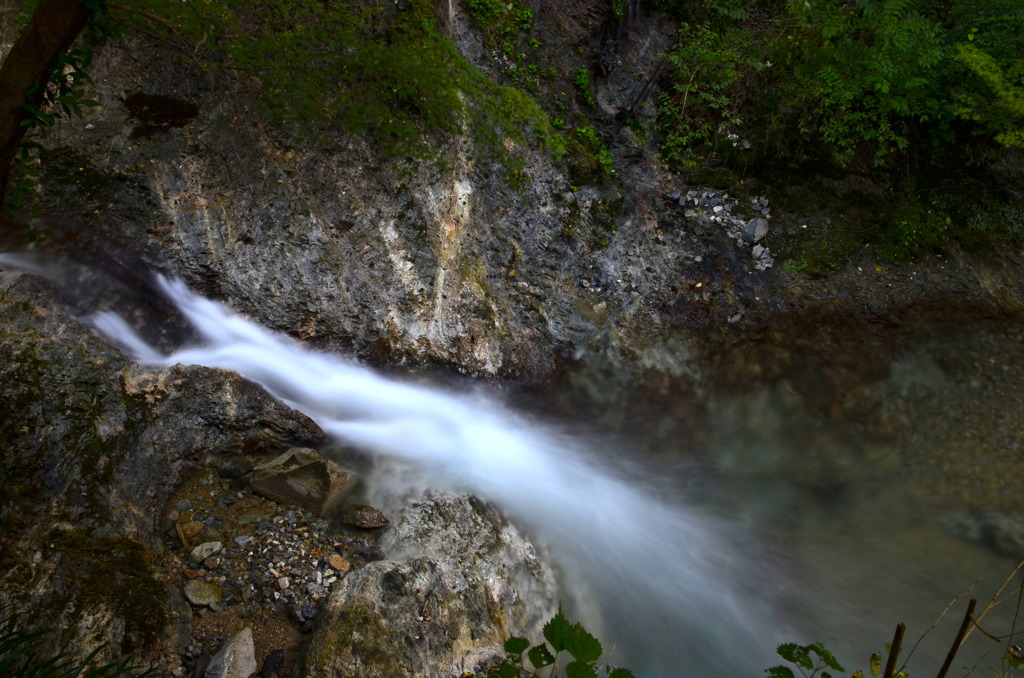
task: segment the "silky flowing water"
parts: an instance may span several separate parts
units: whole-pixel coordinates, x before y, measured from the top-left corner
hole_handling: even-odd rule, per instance
[[[714,402],[706,410],[704,450],[695,461],[687,458],[688,440],[672,433],[671,412],[653,412],[620,430],[566,431],[557,424],[518,412],[484,389],[454,391],[385,377],[340,357],[310,351],[290,339],[267,331],[190,291],[179,281],[162,280],[161,287],[201,336],[201,343],[166,355],[147,344],[116,313],[96,315],[95,325],[144,365],[198,364],[235,370],[309,416],[342,444],[415,464],[432,483],[471,491],[494,503],[537,538],[552,555],[566,582],[568,603],[612,648],[611,658],[650,676],[757,675],[775,660],[771,652],[778,643],[824,641],[852,670],[887,643],[898,620],[908,624],[908,651],[958,595],[989,596],[1014,562],[955,532],[971,532],[973,502],[1009,495],[1001,508],[1016,507],[1017,483],[997,480],[1016,469],[1016,418],[976,417],[978,410],[1014,412],[1018,382],[1013,349],[1023,345],[1013,326],[959,334],[974,350],[938,341],[898,355],[885,381],[861,385],[852,397],[861,403],[879,401],[881,416],[868,424],[829,424],[786,384],[758,387]],[[962,614],[961,603],[916,651],[910,674],[932,672],[940,663]],[[1003,647],[977,633],[957,665],[998,666]],[[1009,634],[1015,597],[991,618],[992,634]],[[974,442],[1005,436],[1001,451]],[[673,459],[657,450],[667,444],[684,452]]]
[[[93,316],[94,325],[140,363],[151,365],[196,364],[235,370],[310,417],[341,444],[411,465],[424,484],[468,490],[496,504],[549,552],[565,583],[566,606],[604,639],[612,663],[630,667],[643,676],[756,676],[777,660],[772,651],[781,642],[825,642],[850,671],[866,667],[869,654],[885,647],[898,620],[909,626],[903,657],[957,596],[962,597],[913,653],[910,676],[933,674],[947,650],[970,595],[985,603],[1016,562],[990,547],[1013,542],[1013,528],[992,536],[993,516],[1010,515],[1020,508],[1019,449],[1024,328],[1015,322],[971,327],[897,353],[883,379],[852,385],[839,403],[873,413],[866,419],[826,416],[801,384],[778,381],[726,393],[708,392],[696,415],[668,397],[616,418],[614,401],[574,415],[572,425],[507,404],[499,394],[484,386],[451,388],[386,377],[341,357],[314,352],[190,292],[180,281],[160,279],[160,287],[197,332],[196,343],[168,354],[147,343],[123,318],[109,311]],[[998,664],[1006,646],[975,632],[953,667],[974,666],[983,672]],[[1012,594],[983,625],[995,635],[1009,634],[1018,598]],[[579,384],[595,377],[584,371],[551,398],[552,412],[572,401]]]

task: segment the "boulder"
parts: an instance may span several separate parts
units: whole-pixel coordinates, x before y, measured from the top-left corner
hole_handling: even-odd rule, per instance
[[[329,515],[352,490],[355,480],[355,476],[309,448],[293,448],[271,461],[257,466],[250,475],[251,486],[257,492],[277,502],[312,510],[321,517]]]
[[[760,241],[767,233],[769,228],[769,224],[768,220],[760,217],[757,217],[750,220],[746,225],[744,229],[744,239],[750,243],[755,243]]]
[[[256,662],[253,638],[251,629],[247,626],[227,641],[221,649],[212,659],[204,674],[204,678],[248,678],[258,670],[258,666]]]
[[[388,558],[349,572],[332,595],[305,657],[305,675],[357,675],[367,678],[389,678],[400,675],[439,678],[455,675],[481,675],[504,656],[503,643],[510,635],[541,638],[543,624],[556,609],[555,579],[551,571],[539,561],[532,545],[488,505],[472,497],[451,495],[427,499],[404,509],[381,543]]]

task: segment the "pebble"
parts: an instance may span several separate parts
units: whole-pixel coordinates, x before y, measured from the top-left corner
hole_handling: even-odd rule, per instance
[[[201,563],[208,558],[220,552],[223,547],[222,543],[218,541],[205,542],[192,549],[190,553],[190,559],[196,564]]]
[[[379,510],[372,507],[364,505],[349,505],[342,513],[340,519],[344,524],[364,529],[375,529],[385,527],[390,524],[388,520]]]
[[[763,218],[757,217],[749,221],[745,226],[743,234],[745,239],[751,243],[755,243],[761,240],[767,233],[769,226],[769,222]]]
[[[184,595],[192,605],[201,607],[220,603],[223,596],[223,592],[221,588],[211,583],[200,580],[189,580],[184,587]]]
[[[182,584],[187,588],[185,597],[194,606],[237,616],[254,628],[267,613],[274,614],[283,606],[294,607],[299,614],[288,612],[288,619],[306,631],[313,623],[340,577],[363,562],[382,558],[373,532],[368,532],[358,537],[339,532],[330,522],[316,517],[313,511],[275,504],[247,489],[236,491],[230,486],[231,481],[211,466],[201,494],[192,495],[192,501],[175,499],[164,518],[178,512],[168,537],[181,544],[176,566]],[[223,638],[197,635],[182,658],[189,670],[223,645]],[[375,508],[361,514],[372,525],[389,523]],[[227,535],[226,543],[213,541],[209,524],[223,525],[217,532]],[[213,499],[205,499],[208,490],[215,490]],[[197,537],[180,539],[184,533]],[[180,511],[176,506],[188,507],[189,511]],[[202,671],[197,678],[207,678]],[[217,549],[205,544],[217,544]]]
[[[205,525],[202,521],[198,521],[190,520],[191,521],[180,522],[176,524],[176,529],[179,531],[180,535],[184,535],[185,538],[190,539],[196,536],[204,529]]]

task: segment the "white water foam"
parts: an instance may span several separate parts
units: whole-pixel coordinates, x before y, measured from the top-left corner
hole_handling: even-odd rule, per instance
[[[145,342],[119,315],[105,311],[92,318],[96,327],[142,364],[167,367],[178,363],[230,369],[266,388],[274,396],[314,419],[330,436],[373,454],[387,455],[420,465],[433,480],[473,493],[492,502],[535,535],[554,556],[567,581],[576,582],[601,612],[602,620],[588,620],[607,634],[606,647],[616,646],[611,663],[628,666],[641,675],[668,676],[756,675],[772,662],[771,651],[777,642],[789,638],[781,620],[774,618],[761,584],[749,578],[756,568],[754,551],[741,552],[729,526],[686,507],[658,501],[643,486],[602,469],[577,440],[503,407],[497,400],[480,394],[466,395],[392,380],[342,358],[309,350],[287,337],[265,330],[219,304],[192,294],[182,282],[160,278],[160,287],[202,336],[203,344],[165,355]]]

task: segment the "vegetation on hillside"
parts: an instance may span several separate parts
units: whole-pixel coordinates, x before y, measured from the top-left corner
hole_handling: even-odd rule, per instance
[[[870,237],[885,256],[909,257],[956,242],[983,245],[1024,242],[1024,196],[1017,185],[1024,131],[1024,5],[1017,0],[964,0],[941,3],[927,0],[649,0],[677,25],[677,40],[666,56],[654,123],[627,120],[640,139],[656,139],[664,162],[700,180],[702,167],[722,167],[737,177],[774,174],[779,168],[866,173],[895,200],[884,206]],[[547,62],[534,14],[526,1],[468,0],[461,5],[498,68],[489,76],[465,59],[446,35],[444,10],[431,0],[371,1],[357,5],[306,0],[227,0],[215,3],[183,3],[166,0],[88,1],[92,41],[115,39],[120,31],[177,47],[180,59],[254,93],[268,118],[289,140],[327,144],[337,129],[372,139],[383,154],[448,164],[434,141],[445,134],[469,139],[472,157],[501,158],[513,186],[528,181],[515,148],[524,141],[564,158],[572,183],[598,183],[615,177],[615,159],[607,146],[613,125],[596,111],[597,24],[590,47],[575,46],[580,62],[574,67]],[[32,163],[46,150],[37,133],[62,112],[68,116],[93,103],[81,95],[91,51],[87,40],[51,71],[47,98],[21,108],[28,130],[6,199],[17,208],[32,194]],[[861,223],[844,232],[842,222],[821,237],[836,242],[809,246],[816,251],[839,252],[860,241]],[[603,7],[606,26],[625,19],[624,2],[612,0]]]
[[[697,176],[707,167],[726,168],[737,178],[749,173],[778,176],[780,171],[862,175],[888,196],[873,207],[878,222],[870,225],[838,222],[814,241],[804,238],[801,265],[823,271],[820,252],[844,252],[870,241],[887,258],[911,258],[952,244],[987,246],[1024,243],[1024,193],[1019,189],[1024,130],[1024,4],[1016,0],[964,0],[940,3],[929,0],[802,0],[782,3],[771,0],[655,0],[680,23],[676,43],[667,56],[668,68],[657,107],[662,156],[675,168]]]
[[[987,138],[1007,147],[1024,148],[1024,45],[1019,38],[1024,27],[1024,5],[1016,0],[968,0],[943,4],[928,0],[807,0],[779,3],[768,0],[661,0],[662,6],[682,20],[676,45],[668,56],[672,74],[660,103],[665,153],[670,160],[685,165],[731,148],[737,137],[757,141],[750,149],[754,155],[797,163],[808,159],[829,160],[844,167],[853,164],[883,166],[912,157],[935,157],[954,152],[956,144]]]

